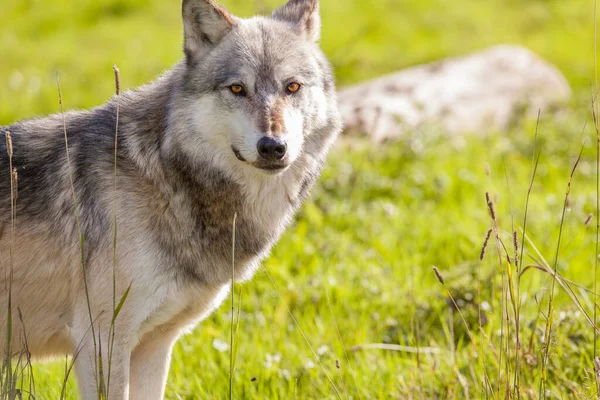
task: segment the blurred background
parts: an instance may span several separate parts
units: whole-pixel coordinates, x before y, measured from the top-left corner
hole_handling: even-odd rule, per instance
[[[596,392],[594,365],[594,332],[596,240],[596,133],[591,115],[594,79],[594,2],[590,0],[345,0],[321,0],[323,27],[321,44],[334,67],[340,89],[413,66],[469,54],[503,42],[524,46],[557,68],[573,91],[569,99],[541,114],[539,124],[526,109],[505,128],[449,134],[442,129],[410,128],[394,140],[377,143],[359,132],[344,135],[331,153],[323,178],[285,235],[252,281],[240,286],[242,306],[234,388],[236,398],[270,399],[379,398],[588,398]],[[122,89],[131,89],[154,78],[183,57],[179,0],[5,0],[0,3],[0,125],[60,111],[55,79],[59,73],[65,109],[86,109],[105,102],[114,92],[112,65],[120,67]],[[225,398],[229,385],[229,305],[225,305],[176,345],[167,391],[167,399]],[[478,260],[486,233],[492,225],[484,195],[487,191],[496,208],[498,233],[513,256],[512,231],[517,230],[520,247],[534,154],[540,154],[527,210],[527,244],[520,269],[503,261],[492,237],[483,261]],[[34,364],[36,391],[39,399],[59,398],[65,363]],[[221,0],[231,13],[243,17],[269,12],[283,2]],[[565,203],[567,181],[583,145],[583,152],[572,181],[572,191]],[[551,336],[546,333],[550,292],[554,297]],[[75,378],[69,381],[68,398],[76,399]],[[446,281],[443,287],[431,270],[436,265]],[[551,292],[554,266],[562,277]]]
[[[335,67],[338,84],[343,86],[409,66],[464,54],[498,43],[514,43],[524,45],[560,68],[574,86],[588,90],[593,73],[593,3],[589,0],[459,0],[450,2],[442,0],[381,0],[370,2],[353,1],[323,1],[321,6],[323,22],[322,46]],[[111,64],[116,63],[123,71],[122,82],[130,88],[152,79],[181,58],[181,29],[179,5],[177,1],[108,0],[88,1],[7,0],[1,4],[2,26],[1,33],[2,64],[0,123],[5,124],[15,119],[56,111],[55,74],[60,73],[70,107],[92,107],[113,94],[110,78]],[[223,2],[233,14],[246,17],[270,11],[283,2],[227,0]]]

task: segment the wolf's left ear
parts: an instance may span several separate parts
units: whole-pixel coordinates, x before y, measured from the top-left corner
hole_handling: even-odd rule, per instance
[[[188,65],[193,64],[219,42],[231,29],[236,23],[234,17],[231,16],[224,7],[218,5],[211,0],[183,0],[182,7],[182,13],[184,32],[184,50],[187,60]]]
[[[319,0],[290,0],[286,5],[274,11],[272,17],[275,19],[285,21],[293,24],[300,35],[311,41],[318,41],[320,37],[321,27],[321,21],[319,11]]]

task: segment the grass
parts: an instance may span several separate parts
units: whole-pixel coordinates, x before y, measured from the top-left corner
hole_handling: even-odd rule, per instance
[[[339,83],[346,84],[417,63],[460,54],[501,42],[522,43],[557,65],[566,75],[575,91],[574,102],[560,118],[542,115],[539,124],[528,120],[513,126],[510,132],[449,138],[437,132],[414,132],[397,142],[375,147],[361,140],[344,141],[334,149],[319,185],[271,255],[252,281],[245,284],[235,343],[237,349],[232,390],[234,398],[337,398],[328,375],[343,398],[504,398],[518,377],[520,398],[539,398],[543,364],[547,398],[591,398],[595,391],[594,364],[594,333],[583,313],[594,314],[594,272],[596,245],[596,217],[596,133],[590,115],[590,89],[594,74],[593,51],[593,5],[588,1],[529,0],[385,1],[323,1],[323,46],[335,65]],[[59,70],[65,109],[98,105],[114,93],[111,64],[119,64],[123,90],[145,82],[180,59],[181,35],[178,6],[161,1],[67,1],[31,0],[1,3],[0,126],[21,118],[60,111],[54,81]],[[229,392],[231,314],[224,306],[176,345],[167,388],[167,399],[225,398]],[[498,234],[512,256],[513,220],[523,254],[518,277],[515,268],[499,258],[493,233],[482,262],[479,258],[482,244],[492,224],[484,193],[488,192],[494,207]],[[37,398],[60,398],[65,362],[33,365]],[[230,1],[224,3],[237,15],[250,15],[255,9],[268,8],[277,3]],[[573,176],[568,202],[564,193],[583,141],[585,147]],[[567,293],[552,277],[555,267],[573,291]],[[515,314],[512,301],[518,309],[520,350],[516,353]],[[74,379],[68,380],[65,398],[77,398]],[[373,343],[389,345],[386,350],[352,347]],[[547,330],[547,316],[552,292],[553,325]],[[532,185],[532,157],[540,153]],[[436,266],[445,283],[442,287],[431,267]],[[519,370],[515,375],[515,354],[519,354]],[[521,231],[527,208],[526,235]],[[516,284],[511,294],[509,279]]]

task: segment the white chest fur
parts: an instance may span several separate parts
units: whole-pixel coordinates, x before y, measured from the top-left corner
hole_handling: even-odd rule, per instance
[[[205,318],[221,304],[229,292],[230,286],[226,285],[218,287],[212,286],[192,286],[184,288],[178,288],[176,284],[172,283],[149,297],[144,307],[146,311],[146,317],[141,324],[137,336],[139,341],[147,334],[161,327],[176,331],[181,334],[195,327],[199,322]]]

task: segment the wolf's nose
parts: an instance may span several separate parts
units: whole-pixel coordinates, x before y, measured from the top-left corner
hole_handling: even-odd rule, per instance
[[[286,143],[278,139],[270,137],[263,137],[258,141],[257,148],[259,155],[264,159],[273,161],[276,160],[280,160],[284,157],[286,153],[287,147]]]

